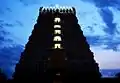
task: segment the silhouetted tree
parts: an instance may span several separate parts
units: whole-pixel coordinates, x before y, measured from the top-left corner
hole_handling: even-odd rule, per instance
[[[120,72],[115,75],[117,78],[120,78]]]
[[[5,74],[3,73],[1,69],[0,70],[0,82],[6,81],[7,79]]]

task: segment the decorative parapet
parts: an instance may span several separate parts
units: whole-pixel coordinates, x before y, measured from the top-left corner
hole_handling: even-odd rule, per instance
[[[74,7],[67,6],[63,6],[55,5],[57,6],[49,7],[40,7],[40,13],[49,13],[47,12],[53,13],[57,13],[55,12],[60,13],[62,13],[69,14],[67,13],[76,14],[76,11]]]

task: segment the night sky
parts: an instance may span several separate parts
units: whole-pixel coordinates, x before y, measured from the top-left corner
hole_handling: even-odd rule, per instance
[[[0,67],[5,74],[9,77],[11,76],[14,71],[15,65],[19,60],[20,58],[20,54],[24,49],[24,47],[28,40],[28,38],[31,34],[33,27],[36,22],[39,12],[40,5],[41,6],[53,6],[56,4],[58,4],[62,6],[73,6],[76,8],[77,14],[78,19],[84,34],[86,36],[87,40],[91,47],[91,51],[94,52],[95,59],[99,64],[100,69],[120,69],[120,15],[120,0],[0,0]]]

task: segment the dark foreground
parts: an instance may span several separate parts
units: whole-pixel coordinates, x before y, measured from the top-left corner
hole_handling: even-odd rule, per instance
[[[110,82],[115,83],[120,83],[120,78],[102,78],[98,80],[98,79],[91,80],[89,79],[81,79],[80,81],[80,79],[76,81],[77,80],[72,79],[72,80],[64,82],[58,81],[56,81],[58,80],[49,82],[47,81],[39,81],[41,82],[37,81],[33,81],[33,83],[84,83],[88,82],[86,83],[91,82],[97,82],[95,83],[100,82],[108,82],[106,83]],[[9,80],[0,79],[0,83],[18,83],[18,81],[16,82],[15,80],[7,79]],[[19,81],[21,83],[25,82],[28,83],[28,81],[24,80],[25,81],[21,80],[21,82]]]

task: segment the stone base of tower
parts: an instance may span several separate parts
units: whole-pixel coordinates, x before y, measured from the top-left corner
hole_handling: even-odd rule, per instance
[[[43,74],[36,76],[38,75],[34,75],[28,74],[29,75],[23,74],[25,75],[21,77],[23,78],[20,77],[19,79],[19,77],[13,80],[17,83],[18,82],[32,82],[39,83],[37,82],[44,83],[51,83],[56,82],[60,83],[58,82],[65,83],[76,83],[90,81],[94,81],[92,82],[97,81],[101,80],[100,79],[100,78],[95,76],[97,75],[91,72],[88,74],[89,73],[80,72],[82,73],[77,73],[69,72],[69,74],[68,74],[64,76],[65,75],[61,76],[63,75],[59,76],[56,76],[56,74],[52,74],[55,72],[49,72],[48,74],[48,72]]]
[[[26,66],[17,65],[18,70],[17,68],[16,71],[14,75],[14,80],[19,81],[17,82],[22,81],[35,81],[43,83],[53,83],[53,81],[58,82],[56,81],[60,82],[61,81],[63,83],[69,82],[70,83],[72,82],[73,83],[73,82],[76,83],[79,81],[84,81],[88,80],[92,81],[99,80],[101,76],[100,72],[99,74],[99,69],[96,63],[92,64],[91,62],[87,63],[85,63],[81,61],[71,61],[67,60],[66,65],[66,67],[64,68],[60,68],[62,69],[58,68],[58,69],[52,68],[44,69],[44,64],[43,66],[41,61],[41,66],[40,64],[39,69],[35,68],[33,69],[29,68],[28,69],[26,64]],[[21,66],[21,68],[19,67]]]

